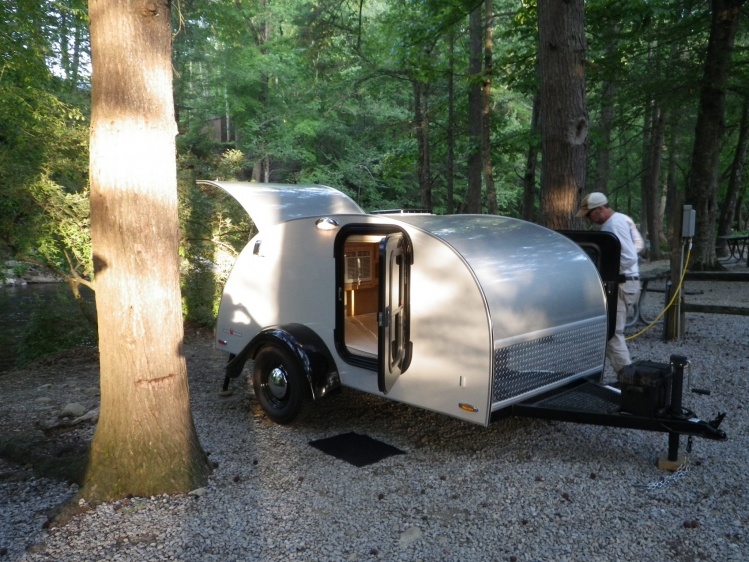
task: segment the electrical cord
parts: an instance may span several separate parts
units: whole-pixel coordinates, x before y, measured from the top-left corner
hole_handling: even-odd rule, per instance
[[[688,250],[682,274],[677,287],[670,301],[666,306],[653,321],[640,331],[633,335],[625,338],[625,342],[637,338],[652,328],[673,305],[680,293],[687,271],[690,259],[692,246],[692,239],[688,238]]]

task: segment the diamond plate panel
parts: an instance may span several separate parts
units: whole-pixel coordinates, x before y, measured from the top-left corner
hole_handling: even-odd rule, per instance
[[[605,345],[606,319],[587,326],[581,326],[526,342],[517,343],[494,351],[494,370],[492,388],[492,403],[501,402],[560,381],[585,373],[590,372],[600,366]]]

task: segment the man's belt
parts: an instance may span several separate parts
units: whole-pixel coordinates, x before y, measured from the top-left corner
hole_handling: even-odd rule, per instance
[[[631,276],[619,275],[618,283],[623,283],[627,281],[635,281],[639,280],[639,276]]]

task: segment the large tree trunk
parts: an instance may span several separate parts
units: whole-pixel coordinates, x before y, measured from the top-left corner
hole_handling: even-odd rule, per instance
[[[92,238],[98,320],[101,378],[101,406],[99,422],[91,446],[89,465],[81,495],[88,500],[111,500],[129,495],[141,496],[188,491],[205,484],[210,465],[201,449],[191,415],[185,359],[183,353],[183,325],[180,298],[175,133],[172,87],[170,9],[167,0],[89,0],[92,54],[92,103],[90,159]]]
[[[608,193],[608,186],[611,175],[610,157],[611,153],[611,142],[614,126],[617,90],[616,85],[612,79],[606,78],[601,87],[601,108],[598,126],[599,136],[599,142],[596,147],[596,163],[594,189],[604,193]],[[605,51],[607,59],[615,60],[617,53],[618,41],[610,38],[606,43]],[[613,38],[619,35],[620,23],[612,22],[613,26],[610,30],[610,34]]]
[[[671,252],[675,252],[679,246],[678,242],[680,238],[679,232],[675,232],[681,225],[683,195],[678,188],[678,178],[679,170],[678,163],[679,159],[678,148],[680,144],[680,138],[679,115],[675,114],[669,121],[668,126],[670,130],[668,145],[666,188],[666,235]],[[677,245],[672,244],[675,239],[677,241]]]
[[[427,84],[415,79],[412,82],[412,86],[414,98],[414,125],[416,133],[418,152],[418,176],[420,192],[420,204],[423,209],[431,210],[432,206],[432,197],[429,140],[429,130]]]
[[[716,258],[715,239],[720,142],[723,135],[726,88],[733,47],[743,0],[712,0],[712,20],[699,105],[691,167],[686,200],[696,211],[696,231],[690,269],[696,270],[722,269]]]
[[[485,0],[484,69],[482,113],[482,159],[484,171],[484,181],[486,185],[487,209],[489,214],[497,214],[497,196],[493,173],[493,169],[491,153],[491,98],[493,63],[492,10],[492,0]]]
[[[536,184],[537,166],[539,148],[537,138],[539,132],[540,112],[540,106],[539,95],[535,94],[533,101],[531,123],[531,141],[528,148],[524,173],[523,184],[523,192],[522,219],[529,221],[535,221]]]
[[[586,42],[584,34],[584,0],[570,0],[564,3],[553,0],[538,0],[539,33],[539,54],[542,144],[541,224],[554,229],[572,228],[574,224],[574,213],[585,185],[588,118],[585,102],[585,68]]]
[[[731,234],[741,187],[743,183],[747,152],[749,145],[749,95],[744,95],[738,140],[731,168],[727,193],[721,209],[720,217],[718,223],[718,235],[726,236]],[[724,241],[722,251],[727,252],[727,245]]]
[[[446,202],[447,214],[453,214],[455,210],[454,185],[455,179],[455,136],[454,132],[456,119],[455,114],[454,59],[454,50],[455,38],[454,33],[451,29],[449,37],[449,60],[448,83],[448,113],[447,136],[447,160],[446,164],[447,168],[446,188],[447,192],[446,196],[447,200]]]
[[[662,253],[660,249],[660,243],[662,227],[660,208],[661,197],[659,188],[660,184],[662,154],[663,150],[666,121],[666,117],[663,110],[657,104],[653,106],[651,128],[646,149],[647,153],[645,163],[643,190],[643,198],[645,213],[642,218],[642,222],[647,224],[646,232],[650,241],[649,259],[654,260],[662,259]]]
[[[640,226],[640,233],[646,241],[649,237],[649,225],[647,219],[649,200],[647,192],[648,179],[648,175],[650,171],[651,147],[651,141],[653,128],[655,103],[652,99],[648,99],[644,109],[642,136],[642,150],[640,178],[640,194],[641,214],[642,220]],[[651,51],[649,50],[648,60],[651,61]],[[629,208],[626,214],[631,214]]]
[[[468,127],[469,139],[467,171],[467,178],[468,184],[465,209],[469,213],[481,213],[482,166],[481,162],[482,128],[482,100],[481,81],[482,59],[482,11],[480,5],[469,15],[470,43],[470,52],[469,75],[471,82],[469,86],[468,113]]]
[[[610,158],[611,150],[611,143],[615,114],[616,85],[612,82],[608,81],[602,85],[601,102],[601,110],[600,121],[598,125],[600,140],[600,144],[597,148],[596,169],[596,178],[595,189],[604,193],[608,193],[608,185],[611,174]]]

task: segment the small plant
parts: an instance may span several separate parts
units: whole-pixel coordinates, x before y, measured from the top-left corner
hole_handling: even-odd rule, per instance
[[[23,264],[17,264],[12,267],[13,276],[16,278],[21,278],[25,276],[28,271],[28,266]]]

